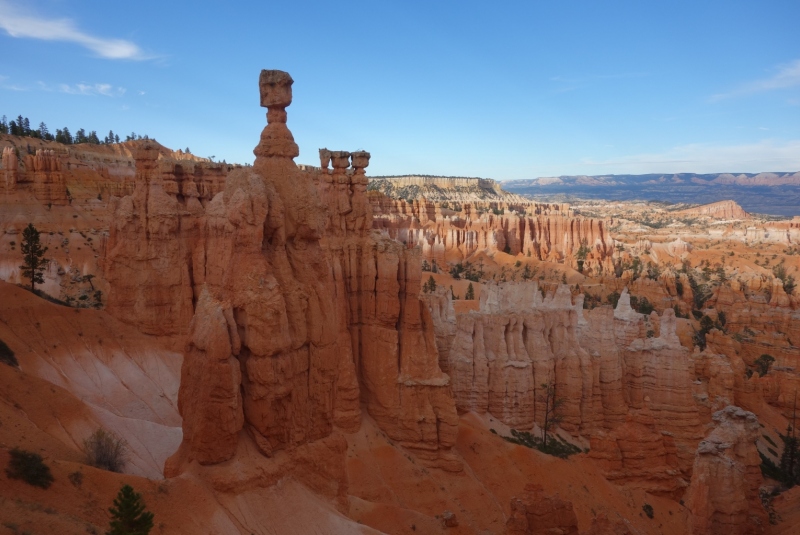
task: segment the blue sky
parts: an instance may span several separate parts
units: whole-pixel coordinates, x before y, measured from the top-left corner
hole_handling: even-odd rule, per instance
[[[800,5],[799,1],[583,2],[574,1],[480,2],[465,1],[277,2],[92,2],[55,0],[0,1],[0,115],[29,117],[32,124],[96,130],[101,138],[108,132],[148,134],[166,145],[233,162],[250,162],[267,111],[259,107],[257,80],[262,67],[288,70],[295,80],[289,124],[301,151],[298,163],[317,163],[317,148],[371,151],[371,175],[417,173],[518,179],[565,174],[800,171]]]

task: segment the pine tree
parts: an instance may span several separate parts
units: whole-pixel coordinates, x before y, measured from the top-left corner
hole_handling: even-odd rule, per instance
[[[21,135],[19,131],[19,128],[17,124],[13,119],[9,124],[9,131],[10,135],[18,136]]]
[[[22,122],[23,128],[23,135],[30,136],[31,134],[30,122],[28,118],[27,117],[23,119],[23,124]]]
[[[470,283],[466,292],[465,296],[465,300],[474,300],[475,298],[473,285],[474,284]]]
[[[800,481],[800,456],[798,438],[795,434],[796,412],[797,392],[795,392],[794,408],[792,422],[788,425],[786,436],[782,437],[784,444],[784,450],[780,460],[780,473],[782,482],[787,488],[791,488]]]
[[[146,511],[144,502],[142,500],[141,494],[135,492],[131,486],[126,484],[122,487],[113,503],[114,507],[108,509],[112,516],[110,528],[105,535],[148,535],[153,526],[153,513]]]
[[[35,291],[35,284],[44,282],[43,274],[47,261],[44,257],[48,247],[41,248],[40,239],[40,232],[30,223],[23,231],[23,238],[21,244],[21,251],[23,255],[23,264],[20,268],[24,277],[30,278],[31,282],[31,291]]]
[[[65,144],[73,144],[73,139],[67,127],[64,127],[64,129],[56,129],[55,141]]]
[[[114,142],[116,143],[120,143],[120,139],[119,135],[115,135],[114,138]]]
[[[76,144],[85,143],[88,141],[86,135],[85,130],[81,127],[76,133],[74,137],[74,143]]]
[[[110,130],[108,135],[105,140],[106,145],[107,144],[111,144],[114,143],[115,136],[113,132],[113,130]]]
[[[0,120],[0,134],[9,134],[7,118],[4,114]]]
[[[38,130],[39,134],[42,139],[48,139],[49,135],[49,131],[45,123],[41,121]]]
[[[566,399],[556,397],[556,389],[554,384],[550,383],[542,383],[541,385],[545,398],[545,404],[544,421],[542,426],[543,442],[543,451],[546,450],[549,432],[561,422],[562,416],[556,413]]]

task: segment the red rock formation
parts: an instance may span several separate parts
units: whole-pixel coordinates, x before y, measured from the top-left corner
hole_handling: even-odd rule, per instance
[[[65,205],[69,203],[65,178],[62,172],[62,164],[60,156],[54,150],[37,149],[35,154],[26,154],[23,159],[25,172],[20,172],[16,147],[6,146],[3,150],[2,158],[3,176],[2,185],[5,192],[10,193],[16,191],[19,183],[33,183],[33,196],[43,204],[58,205]]]
[[[213,464],[229,459],[234,453],[243,424],[241,385],[242,374],[237,356],[241,350],[241,343],[231,309],[214,299],[208,291],[204,291],[201,295],[191,327],[191,338],[184,358],[179,403],[179,409],[183,419],[184,439],[190,446],[191,456],[202,464]]]
[[[14,147],[4,147],[2,155],[3,177],[3,187],[6,192],[12,192],[16,190],[16,185],[19,180],[19,162]]]
[[[420,245],[424,257],[444,265],[447,260],[460,261],[481,250],[488,253],[507,252],[512,255],[523,254],[542,260],[563,261],[565,257],[572,257],[584,243],[590,249],[586,266],[593,269],[613,254],[613,243],[606,229],[604,221],[572,216],[567,205],[531,204],[508,209],[504,215],[497,215],[466,203],[459,213],[445,210],[437,204],[423,200],[410,203],[400,200],[394,201],[371,191],[370,199],[375,216],[373,226],[395,239],[411,246]]]
[[[565,535],[578,535],[578,522],[573,507],[572,502],[561,499],[557,494],[553,496],[546,496],[541,486],[529,483],[525,488],[524,494],[511,500],[511,514],[506,525],[508,535],[548,535],[557,533]]]
[[[715,428],[698,446],[691,482],[685,498],[686,506],[692,511],[692,523],[691,532],[696,535],[716,534],[731,535],[768,533],[767,515],[760,500],[758,490],[763,481],[759,466],[760,460],[755,444],[759,434],[759,424],[755,415],[734,406],[730,406],[714,414]]]
[[[334,426],[355,431],[361,419],[359,400],[387,435],[428,463],[455,471],[461,467],[449,451],[455,443],[458,420],[446,375],[440,371],[430,311],[419,299],[420,260],[418,254],[389,239],[368,235],[371,213],[365,197],[367,153],[332,152],[334,169],[299,169],[292,160],[298,150],[286,125],[286,108],[291,102],[291,77],[282,71],[263,71],[260,82],[262,102],[269,110],[253,168],[236,170],[228,175],[224,189],[207,204],[197,238],[185,240],[191,250],[191,286],[199,296],[184,368],[180,400],[185,420],[185,441],[171,464],[177,469],[184,462],[216,463],[232,458],[241,439],[237,429],[245,429],[264,456],[336,436]],[[237,396],[241,388],[241,409]]]
[[[676,215],[695,216],[708,216],[719,219],[745,219],[751,216],[746,212],[733,200],[725,200],[675,212]]]
[[[133,151],[136,159],[136,180],[134,194],[111,202],[110,209],[114,215],[103,264],[110,287],[107,304],[108,311],[123,321],[139,326],[142,331],[149,334],[168,335],[185,333],[193,314],[192,271],[186,239],[192,225],[181,219],[184,213],[191,220],[193,214],[198,215],[199,204],[184,208],[176,199],[165,192],[157,163],[158,152],[152,143],[144,141]]]
[[[54,151],[38,149],[33,156],[27,155],[25,159],[28,172],[33,174],[33,192],[35,197],[44,204],[65,205],[69,203],[65,179],[60,158]]]

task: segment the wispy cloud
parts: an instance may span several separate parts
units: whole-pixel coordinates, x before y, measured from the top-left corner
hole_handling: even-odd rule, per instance
[[[110,84],[104,83],[89,84],[79,83],[74,85],[64,84],[59,84],[58,89],[60,92],[79,95],[99,95],[111,97],[119,97],[125,94],[126,89],[122,87],[115,87]]]
[[[800,171],[800,140],[780,141],[766,139],[756,143],[735,145],[692,144],[673,147],[660,153],[639,154],[606,160],[584,159],[579,165],[582,173],[594,174],[611,173],[667,173],[688,172],[705,173],[728,172]]]
[[[714,102],[726,99],[775,90],[800,86],[800,58],[787,64],[779,66],[776,73],[772,77],[754,81],[742,85],[729,92],[713,95],[710,100]]]
[[[95,83],[91,84],[83,82],[74,84],[61,83],[54,85],[48,84],[42,81],[37,81],[36,88],[41,91],[52,92],[58,92],[75,95],[121,97],[127,93],[126,88],[117,86],[107,83]]]
[[[15,91],[27,91],[29,88],[15,84],[8,83],[9,77],[4,75],[0,75],[0,89],[3,89]]]
[[[50,41],[61,41],[75,43],[92,51],[102,58],[115,59],[143,60],[149,58],[139,46],[129,40],[103,38],[92,35],[80,30],[71,19],[47,19],[31,14],[21,12],[5,0],[0,0],[0,29],[4,30],[9,35],[16,38],[29,38]]]

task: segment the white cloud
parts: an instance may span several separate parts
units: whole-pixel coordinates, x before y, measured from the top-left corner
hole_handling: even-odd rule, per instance
[[[18,38],[30,38],[51,41],[63,41],[76,43],[92,51],[101,57],[109,59],[124,59],[139,60],[148,59],[142,50],[133,42],[121,39],[108,39],[90,35],[78,29],[70,19],[47,19],[32,15],[20,13],[9,2],[0,0],[0,28],[6,31],[10,36]]]
[[[626,174],[692,172],[697,173],[789,171],[800,171],[800,140],[785,141],[765,140],[756,143],[735,145],[691,144],[674,147],[663,152],[657,153],[633,155],[611,160],[599,160],[585,159],[580,163],[581,173],[590,174],[604,174],[609,173]]]
[[[769,78],[754,81],[743,85],[729,92],[713,95],[710,100],[714,102],[730,98],[769,91],[800,86],[800,58],[787,64],[780,66],[777,73]]]
[[[6,82],[10,78],[5,75],[0,75],[0,89],[3,89],[15,91],[27,91],[28,89],[27,87],[21,86],[17,84],[11,84]]]
[[[125,94],[126,89],[122,87],[114,87],[110,84],[104,83],[89,84],[79,83],[74,85],[64,84],[59,84],[57,89],[61,92],[70,94],[85,95],[99,95],[113,97],[119,97]]]

